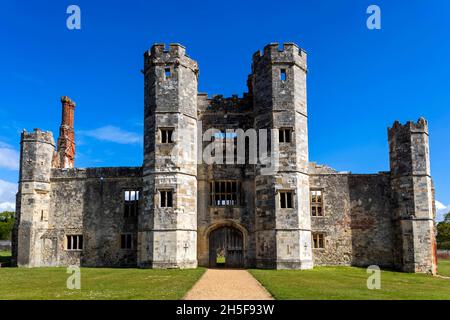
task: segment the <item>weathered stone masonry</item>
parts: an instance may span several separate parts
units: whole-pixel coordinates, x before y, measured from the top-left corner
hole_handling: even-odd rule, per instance
[[[132,266],[162,268],[190,268],[198,266],[231,266],[288,269],[308,269],[316,265],[376,265],[412,272],[436,272],[434,228],[434,191],[430,174],[427,122],[423,119],[403,125],[397,122],[388,131],[390,151],[390,171],[373,174],[355,174],[338,172],[326,166],[309,162],[306,89],[307,57],[305,52],[293,43],[284,43],[281,49],[277,44],[270,44],[253,55],[251,73],[248,78],[248,92],[241,97],[208,96],[197,89],[199,73],[197,62],[187,56],[183,46],[156,44],[144,55],[144,159],[142,168],[75,168],[74,117],[75,103],[67,97],[61,98],[63,114],[59,137],[56,147],[51,133],[38,130],[22,133],[20,178],[17,199],[18,218],[13,234],[13,258],[17,265],[26,267],[80,265],[85,266]],[[209,164],[200,160],[198,152],[209,144],[201,139],[204,132],[213,128],[220,132],[239,129],[276,129],[269,145],[279,156],[279,166],[273,174],[267,174],[261,162],[240,164],[216,163]],[[321,195],[319,204],[311,200],[314,192]],[[312,207],[316,204],[320,206],[320,214],[312,214]]]

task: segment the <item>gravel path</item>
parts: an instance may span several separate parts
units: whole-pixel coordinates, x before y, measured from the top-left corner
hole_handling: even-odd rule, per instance
[[[208,269],[200,279],[186,295],[183,300],[271,300],[273,299],[269,292],[249,273],[245,270],[229,269]]]

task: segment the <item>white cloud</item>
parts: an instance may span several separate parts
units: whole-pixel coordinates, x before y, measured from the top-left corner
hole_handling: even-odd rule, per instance
[[[81,135],[94,138],[98,140],[107,141],[122,144],[141,144],[141,135],[133,132],[129,132],[122,129],[118,127],[112,126],[106,126],[92,130],[80,131],[77,133]]]
[[[9,211],[15,211],[15,203],[11,202],[3,202],[5,203],[0,203],[0,212]]]
[[[436,221],[439,222],[444,220],[444,216],[449,212],[450,212],[450,205],[445,205],[441,202],[436,200],[435,202],[436,210]]]
[[[17,184],[6,181],[0,179],[0,212],[10,210],[15,210],[15,196],[17,192],[18,188]]]
[[[2,142],[0,142],[0,168],[3,168],[13,170],[18,170],[19,168],[19,160],[20,156],[18,152],[15,150],[9,145]]]

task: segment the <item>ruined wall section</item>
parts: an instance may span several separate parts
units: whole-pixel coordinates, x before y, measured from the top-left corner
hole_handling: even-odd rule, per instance
[[[52,169],[49,173],[49,182],[45,195],[40,188],[40,197],[46,196],[37,208],[36,201],[32,202],[34,206],[33,210],[26,205],[22,207],[21,212],[26,212],[25,216],[32,211],[36,213],[31,230],[27,230],[19,240],[19,266],[64,266],[73,265],[97,267],[114,267],[137,266],[137,244],[133,245],[132,249],[121,249],[121,235],[126,233],[132,234],[133,240],[137,242],[137,217],[124,217],[124,190],[142,190],[142,168],[118,168],[62,169]],[[83,235],[83,250],[68,250],[67,245],[67,235]],[[27,190],[22,198],[22,202],[29,203],[30,196],[28,194],[31,184],[24,182],[23,190]],[[26,265],[24,246],[31,242],[30,262]],[[28,224],[22,218],[19,230],[25,229]],[[142,200],[140,206],[142,211]]]
[[[125,198],[123,193],[127,190],[142,191],[142,169],[138,167],[118,168],[104,168],[70,169],[65,170],[53,169],[51,181],[52,185],[50,212],[48,219],[48,230],[42,237],[46,244],[43,249],[43,254],[48,265],[58,266],[75,265],[95,267],[101,266],[110,267],[137,266],[137,216],[125,217],[124,212]],[[76,251],[67,250],[67,235],[76,235],[83,234],[83,251]],[[131,234],[133,243],[132,249],[121,249],[121,234]],[[142,198],[139,205],[142,212]]]
[[[324,173],[319,174],[310,173],[310,189],[322,190],[323,199],[323,217],[311,217],[312,233],[320,233],[324,235],[325,241],[324,248],[313,249],[314,265],[347,265],[360,266],[377,265],[381,267],[394,267],[395,230],[390,205],[390,178],[388,173],[370,174]]]

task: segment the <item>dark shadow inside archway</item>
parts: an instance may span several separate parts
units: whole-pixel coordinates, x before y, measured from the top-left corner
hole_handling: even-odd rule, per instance
[[[212,268],[244,268],[244,251],[243,236],[242,232],[235,228],[229,226],[225,226],[217,229],[211,232],[209,238],[209,266]]]

